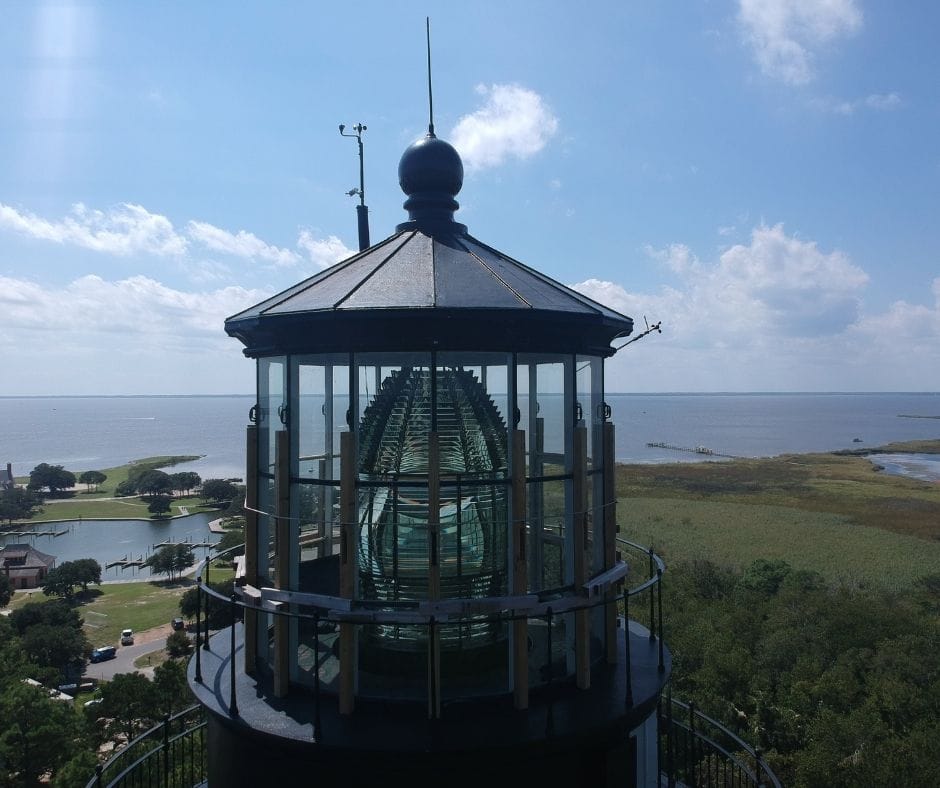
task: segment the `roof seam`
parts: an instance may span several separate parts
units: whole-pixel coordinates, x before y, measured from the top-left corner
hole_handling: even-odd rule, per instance
[[[537,278],[557,291],[570,298],[583,303],[587,307],[601,314],[608,313],[621,314],[560,283],[545,274],[494,248],[468,234],[467,237],[475,243],[495,254],[505,258]],[[468,248],[468,252],[473,253]]]
[[[333,276],[358,260],[369,250],[362,250],[299,283],[293,285],[263,301],[226,318],[225,322],[245,319],[248,313],[254,313],[254,317],[259,317],[263,315],[270,309],[277,307],[300,293],[304,292]],[[377,248],[392,241],[397,236],[393,235],[376,244]]]
[[[410,236],[406,238],[389,254],[377,265],[372,270],[372,271],[359,282],[341,298],[333,304],[332,309],[338,309],[343,303],[349,299],[371,279],[393,257],[406,245],[413,239],[417,231],[411,231]]]
[[[478,261],[492,276],[514,295],[517,299],[530,308],[532,308],[532,304],[513,287],[497,273],[480,257],[471,249],[460,240],[458,237],[457,240],[465,251]]]

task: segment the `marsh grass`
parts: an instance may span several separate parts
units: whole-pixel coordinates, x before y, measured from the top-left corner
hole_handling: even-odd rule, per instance
[[[618,521],[622,533],[661,552],[668,561],[706,559],[741,569],[757,558],[784,559],[795,568],[817,571],[832,584],[888,590],[904,590],[920,577],[937,573],[940,566],[940,485],[880,473],[859,453],[784,455],[773,458],[719,462],[618,466]],[[919,441],[865,451],[913,451],[940,452],[940,441]]]

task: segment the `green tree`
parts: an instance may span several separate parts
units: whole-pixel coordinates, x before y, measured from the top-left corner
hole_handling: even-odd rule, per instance
[[[14,519],[20,520],[29,519],[40,509],[42,501],[32,490],[17,487],[0,491],[0,520],[5,520],[11,524]]]
[[[85,788],[89,780],[89,775],[94,775],[98,760],[91,748],[89,747],[84,749],[79,749],[52,777],[52,788]]]
[[[226,530],[214,547],[214,550],[221,553],[232,548],[242,547],[240,549],[236,549],[228,555],[235,557],[244,554],[244,528]]]
[[[14,592],[13,587],[9,579],[5,573],[0,573],[0,607],[5,607],[11,600]]]
[[[210,479],[203,482],[200,493],[201,497],[208,502],[220,505],[231,501],[237,494],[238,490],[235,484],[228,480],[224,479]]]
[[[148,511],[158,519],[170,512],[172,507],[173,498],[168,495],[159,494],[152,497],[148,506]]]
[[[201,478],[198,473],[190,471],[181,471],[170,475],[172,486],[180,495],[188,494],[195,488],[201,484]]]
[[[195,700],[188,685],[184,663],[170,659],[155,668],[153,683],[156,706],[161,715],[171,715],[184,709],[191,705]],[[174,635],[186,635],[175,631]]]
[[[84,622],[79,613],[63,600],[57,599],[39,602],[31,601],[12,611],[9,618],[18,635],[22,636],[30,626],[41,623],[72,628],[81,632]]]
[[[231,606],[229,601],[233,588],[232,580],[209,582],[209,587],[221,595],[223,599],[202,593],[203,614],[208,604],[208,614],[209,628],[215,631],[231,625]],[[179,606],[182,616],[191,619],[196,617],[199,592],[197,586],[187,590],[180,598]]]
[[[70,562],[66,562],[49,570],[42,584],[43,593],[48,596],[58,596],[70,601],[74,598],[74,587],[78,582],[75,569]]]
[[[159,495],[170,493],[173,487],[170,477],[167,473],[155,469],[151,469],[142,474],[136,481],[136,487],[138,492],[143,495],[153,497]]]
[[[72,472],[66,470],[60,465],[50,465],[46,463],[40,463],[30,473],[29,489],[34,490],[48,489],[51,496],[55,497],[65,490],[75,486],[76,478]]]
[[[73,564],[76,582],[82,585],[82,592],[87,592],[87,588],[90,582],[100,586],[102,572],[102,568],[99,562],[92,558],[83,558],[70,562],[66,562]]]
[[[68,677],[73,674],[80,664],[84,669],[84,658],[90,651],[90,645],[83,631],[60,626],[45,624],[36,624],[28,629],[20,638],[21,646],[26,657],[41,666],[52,668],[58,671],[62,677]]]
[[[156,712],[156,695],[153,685],[149,679],[139,672],[116,674],[111,681],[101,686],[102,701],[98,714],[111,720],[108,726],[108,732],[112,735],[120,733],[132,738],[138,733],[152,726],[159,715]]]
[[[167,637],[166,644],[166,651],[171,657],[176,658],[189,654],[192,646],[191,642],[186,632],[182,631],[174,631]]]
[[[185,543],[177,543],[160,548],[145,561],[144,565],[150,567],[155,574],[168,574],[171,580],[195,563],[195,557],[192,550],[192,546]]]
[[[2,785],[32,787],[44,784],[44,776],[50,773],[54,776],[60,768],[85,747],[81,719],[67,703],[51,699],[47,690],[19,681],[14,681],[0,693],[0,718],[4,721],[0,729],[0,762],[4,765],[9,781]]]
[[[78,479],[79,482],[85,484],[88,490],[90,491],[93,487],[96,492],[99,485],[107,480],[107,475],[100,471],[96,470],[89,470],[81,473]]]

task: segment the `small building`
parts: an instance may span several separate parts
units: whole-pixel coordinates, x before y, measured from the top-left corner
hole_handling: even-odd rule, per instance
[[[0,491],[4,490],[13,489],[15,486],[15,480],[12,469],[12,464],[8,462],[5,469],[0,469]]]
[[[44,553],[27,544],[10,544],[0,548],[0,569],[8,578],[13,589],[19,590],[39,587],[48,573],[55,565],[55,557]]]

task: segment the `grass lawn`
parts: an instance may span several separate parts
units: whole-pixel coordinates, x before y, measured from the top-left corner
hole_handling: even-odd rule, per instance
[[[121,466],[101,470],[108,478],[94,490],[86,490],[86,485],[77,484],[71,497],[45,500],[41,511],[25,523],[36,523],[84,519],[151,519],[147,501],[136,496],[114,499],[114,492],[119,484],[126,480],[131,469],[146,468],[158,469],[169,468],[174,465],[199,459],[200,455],[166,455],[139,459]],[[202,499],[194,495],[176,498],[171,506],[170,516],[177,516],[215,510],[218,508],[206,504]],[[17,483],[24,485],[29,481],[28,477],[19,477]]]
[[[168,623],[179,614],[179,598],[193,583],[185,580],[181,582],[150,582],[106,584],[90,590],[88,599],[78,607],[78,612],[84,619],[86,633],[93,646],[118,644],[121,629],[128,628],[140,631]]]
[[[43,511],[27,522],[34,523],[67,520],[90,519],[151,519],[147,501],[136,497],[106,500],[95,498],[77,498],[50,500],[43,505]],[[196,495],[175,499],[171,506],[171,516],[179,516],[185,513],[192,514],[207,511],[217,511],[217,507],[207,505]]]

